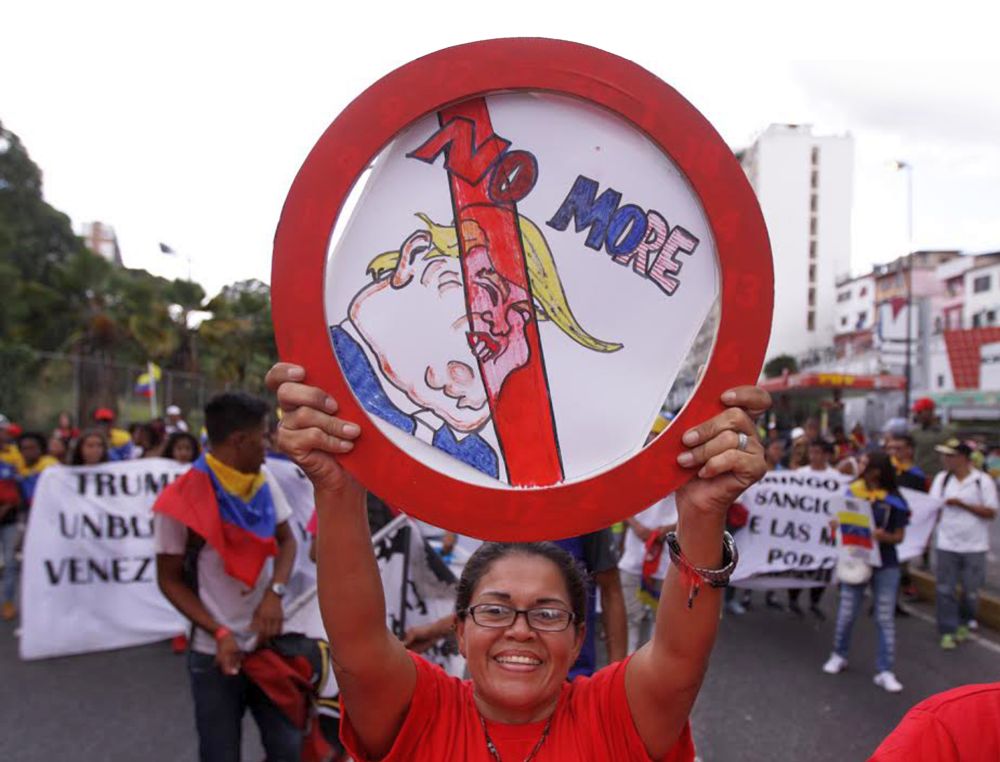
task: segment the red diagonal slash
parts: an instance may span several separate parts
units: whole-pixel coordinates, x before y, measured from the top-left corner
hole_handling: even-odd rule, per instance
[[[563,473],[536,317],[530,289],[515,202],[502,200],[507,190],[523,182],[521,165],[511,164],[500,158],[511,144],[494,133],[485,100],[479,97],[444,109],[438,115],[442,129],[410,155],[431,163],[443,149],[448,153],[446,160],[460,251],[469,324],[469,345],[477,359],[486,390],[492,418],[511,485],[542,486],[561,482]],[[496,173],[504,174],[495,178],[491,197],[490,185]]]

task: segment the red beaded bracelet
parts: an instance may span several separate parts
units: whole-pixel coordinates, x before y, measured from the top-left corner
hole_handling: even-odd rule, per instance
[[[217,642],[233,634],[230,629],[224,626],[220,626],[214,633],[214,637]]]

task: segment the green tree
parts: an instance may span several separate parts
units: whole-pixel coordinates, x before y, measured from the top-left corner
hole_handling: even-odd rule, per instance
[[[206,308],[213,313],[212,318],[203,322],[198,331],[199,341],[202,352],[202,367],[219,382],[258,392],[262,390],[264,374],[277,357],[271,321],[270,289],[267,285],[257,280],[246,280],[226,287],[208,303]]]
[[[796,359],[792,356],[784,354],[775,357],[768,361],[764,367],[764,374],[766,378],[775,378],[781,376],[786,370],[790,373],[798,373],[798,365]]]

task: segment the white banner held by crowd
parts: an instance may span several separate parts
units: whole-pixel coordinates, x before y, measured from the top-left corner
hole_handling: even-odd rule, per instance
[[[157,586],[153,537],[152,505],[160,492],[190,467],[168,459],[153,458],[81,467],[54,466],[41,473],[30,514],[22,567],[22,633],[20,641],[20,658],[32,659],[119,648],[167,639],[187,630],[186,620],[164,599]]]
[[[929,545],[932,534],[943,506],[943,501],[938,498],[933,498],[925,493],[907,488],[901,488],[900,493],[907,503],[910,510],[909,522],[905,530],[903,542],[897,546],[897,554],[900,562],[904,562],[920,556]]]
[[[830,571],[835,568],[838,552],[830,523],[844,507],[848,477],[817,476],[791,471],[771,471],[737,500],[748,510],[747,524],[736,533],[735,538],[741,557],[733,577],[733,583],[745,587],[801,587],[809,585],[810,581],[826,583]],[[776,580],[762,575],[784,575]]]

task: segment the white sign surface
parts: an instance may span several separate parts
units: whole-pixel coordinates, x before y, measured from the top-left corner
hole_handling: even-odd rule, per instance
[[[435,114],[408,127],[377,160],[327,265],[325,304],[335,352],[353,390],[378,426],[405,450],[446,475],[499,488],[509,483],[504,447],[492,422],[488,379],[500,384],[528,360],[522,337],[532,319],[537,322],[548,394],[564,481],[580,480],[623,461],[640,447],[718,291],[715,241],[701,205],[677,167],[647,138],[612,113],[561,95],[505,94],[486,98],[494,133],[537,160],[537,183],[516,205],[532,294],[522,293],[490,266],[490,240],[466,222],[458,232],[444,159],[420,160],[411,155],[442,128]],[[457,239],[460,232],[478,263],[471,268],[478,292],[464,286]],[[506,176],[511,185],[522,168],[516,165]],[[452,144],[449,162],[459,152]]]
[[[21,659],[34,659],[139,645],[166,639],[187,631],[188,623],[159,592],[156,580],[152,506],[158,494],[189,467],[171,460],[154,458],[84,467],[52,467],[41,474],[30,515],[22,569],[22,613]]]

